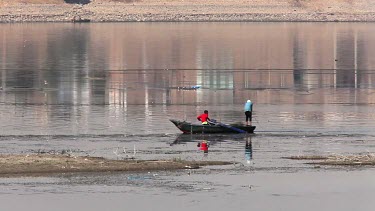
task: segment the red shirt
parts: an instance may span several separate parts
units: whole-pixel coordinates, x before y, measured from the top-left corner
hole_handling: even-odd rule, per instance
[[[204,114],[202,114],[196,118],[202,122],[206,122],[207,120],[208,118],[209,120],[208,114],[202,113]]]

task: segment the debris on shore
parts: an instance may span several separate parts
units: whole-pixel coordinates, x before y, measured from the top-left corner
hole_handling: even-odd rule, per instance
[[[283,157],[281,158],[296,160],[318,160],[320,161],[312,162],[308,162],[307,164],[327,165],[344,166],[354,166],[371,165],[375,165],[375,154],[367,153],[369,154],[349,155],[339,155],[319,156],[315,155],[311,156],[297,156]]]
[[[46,175],[58,173],[90,172],[110,172],[119,171],[134,172],[153,171],[166,170],[189,169],[195,169],[202,166],[213,165],[226,165],[233,164],[232,162],[218,161],[196,161],[174,160],[111,160],[100,157],[74,156],[64,155],[37,154],[26,155],[0,155],[0,177],[19,176],[33,176]]]

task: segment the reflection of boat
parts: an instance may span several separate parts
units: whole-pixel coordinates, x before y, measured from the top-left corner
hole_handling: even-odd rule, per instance
[[[257,126],[248,126],[240,124],[233,124],[227,125],[221,124],[215,125],[211,125],[193,124],[185,121],[181,121],[172,119],[170,119],[171,122],[184,133],[191,134],[201,134],[222,133],[238,133],[238,129],[242,130],[248,133],[253,133],[256,127]]]
[[[197,142],[204,140],[208,141],[211,145],[219,142],[228,141],[226,140],[233,141],[240,141],[245,140],[246,137],[250,135],[246,134],[179,134],[171,145],[179,144],[183,144],[191,142]]]

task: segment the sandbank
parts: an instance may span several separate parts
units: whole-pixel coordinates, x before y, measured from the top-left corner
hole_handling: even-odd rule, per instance
[[[47,176],[52,174],[63,173],[90,172],[139,172],[172,170],[185,169],[196,169],[202,166],[213,165],[228,165],[233,163],[231,162],[215,161],[189,161],[176,159],[172,160],[111,160],[99,157],[74,156],[58,154],[28,154],[24,155],[20,154],[18,155],[0,155],[0,177],[29,176]]]

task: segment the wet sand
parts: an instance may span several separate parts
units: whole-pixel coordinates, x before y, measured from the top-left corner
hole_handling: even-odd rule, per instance
[[[313,1],[285,0],[278,1],[272,0],[258,0],[254,1],[238,0],[220,0],[216,1],[212,0],[203,1],[191,0],[171,0],[167,1],[157,0],[151,0],[135,1],[127,0],[122,1],[96,0],[84,5],[78,4],[67,4],[62,1],[56,0],[33,0],[34,4],[23,4],[18,1],[3,0],[0,4],[0,22],[63,22],[80,21],[103,22],[163,22],[167,21],[176,22],[188,22],[195,21],[199,22],[236,21],[258,22],[263,21],[285,21],[289,22],[296,21],[324,22],[328,21],[337,22],[347,21],[360,22],[364,22],[375,21],[375,5],[369,1],[363,0],[353,1],[337,0],[329,1],[317,0]],[[41,4],[46,1],[48,4]]]
[[[0,177],[19,176],[47,176],[52,174],[61,173],[88,172],[117,172],[121,171],[126,172],[138,172],[151,171],[166,170],[189,169],[196,169],[201,166],[212,165],[228,165],[234,162],[210,161],[195,161],[173,160],[109,160],[104,158],[98,157],[69,156],[65,155],[35,154],[33,155],[0,155]]]

